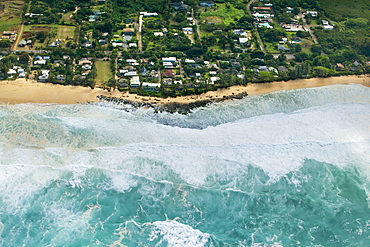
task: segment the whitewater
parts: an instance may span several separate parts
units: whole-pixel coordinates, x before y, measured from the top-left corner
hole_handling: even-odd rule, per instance
[[[255,247],[284,246],[370,246],[370,88],[355,84],[276,92],[264,95],[249,96],[243,99],[214,104],[196,109],[186,115],[163,112],[124,105],[105,103],[67,105],[35,104],[1,105],[0,111],[0,246],[251,246]]]

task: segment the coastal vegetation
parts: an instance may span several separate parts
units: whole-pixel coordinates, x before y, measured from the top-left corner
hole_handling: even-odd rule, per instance
[[[145,95],[170,96],[197,94],[234,85],[244,85],[250,82],[259,83],[292,79],[368,73],[370,69],[370,32],[369,26],[370,0],[361,1],[295,0],[248,1],[244,0],[222,1],[207,1],[189,0],[185,1],[151,0],[136,1],[110,0],[57,1],[45,0],[19,0],[15,1],[3,1],[0,5],[0,30],[2,34],[0,45],[2,52],[0,63],[0,79],[14,79],[20,77],[26,77],[43,82],[111,88]],[[30,58],[25,62],[26,54]]]

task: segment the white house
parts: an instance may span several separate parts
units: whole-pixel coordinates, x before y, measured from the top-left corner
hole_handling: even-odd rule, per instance
[[[239,38],[239,43],[242,44],[247,44],[247,43],[249,39],[250,38]]]
[[[137,88],[139,88],[141,83],[140,82],[140,77],[138,76],[133,76],[130,81],[130,87]]]
[[[186,34],[192,34],[193,32],[193,31],[192,27],[184,27],[186,28],[182,28],[182,31]]]
[[[155,83],[143,82],[142,85],[143,88],[149,90],[158,90],[160,88],[161,84],[159,83]]]
[[[334,28],[334,26],[330,25],[325,25],[322,27],[326,30],[333,30]]]
[[[177,58],[175,57],[163,57],[162,60],[162,62],[167,62],[176,63],[177,62]]]
[[[128,76],[134,76],[132,77],[137,76],[137,72],[135,71],[131,71],[127,72],[123,75],[127,77]]]

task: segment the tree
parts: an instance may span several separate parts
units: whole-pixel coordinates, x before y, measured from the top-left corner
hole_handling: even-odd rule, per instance
[[[111,78],[107,81],[106,85],[111,88],[113,88],[114,91],[117,85],[117,80],[115,78]]]
[[[297,53],[302,51],[302,46],[299,44],[295,44],[294,47],[294,51]]]
[[[0,39],[0,48],[7,48],[11,47],[11,43],[10,40],[6,39],[2,39],[1,41]]]
[[[299,30],[298,32],[297,30],[296,36],[302,38],[306,38],[310,36],[310,33],[307,31],[303,31]]]
[[[296,54],[295,55],[295,59],[297,62],[301,62],[307,60],[311,59],[310,58],[309,54],[308,54],[304,52],[300,52]]]
[[[311,51],[312,53],[321,54],[323,50],[321,46],[316,44],[315,44],[311,46]]]
[[[43,43],[46,37],[46,35],[44,31],[39,31],[41,32],[37,32],[36,37],[39,41],[40,39],[40,43]]]
[[[19,62],[21,63],[25,63],[25,64],[29,62],[29,55],[26,53],[22,53],[19,57]]]

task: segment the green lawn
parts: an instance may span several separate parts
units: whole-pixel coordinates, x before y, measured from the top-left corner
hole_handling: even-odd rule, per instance
[[[98,60],[100,61],[96,61],[95,65],[97,70],[97,76],[95,80],[97,86],[103,85],[103,83],[107,82],[109,79],[113,77],[113,74],[110,68],[110,62],[108,61],[102,61]]]
[[[75,38],[75,32],[74,34],[76,27],[74,26],[67,26],[59,25],[58,28],[57,32],[56,39],[62,39]]]
[[[211,17],[218,19],[217,17],[221,18],[222,22],[226,25],[228,25],[233,22],[234,22],[234,19],[240,19],[243,15],[244,17],[245,13],[244,10],[238,9],[235,8],[232,4],[228,3],[226,4],[217,4],[217,9],[216,11],[212,11],[202,12],[201,14],[201,18],[203,19],[207,19],[207,20]]]

